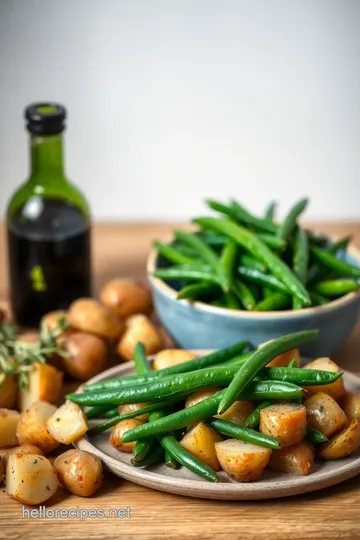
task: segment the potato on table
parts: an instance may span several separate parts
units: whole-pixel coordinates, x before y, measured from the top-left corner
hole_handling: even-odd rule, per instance
[[[318,392],[323,392],[330,395],[334,399],[337,401],[343,397],[345,393],[343,378],[341,376],[338,380],[328,385],[324,385],[305,387],[307,391],[308,396],[312,395]],[[339,366],[333,361],[329,358],[325,357],[323,358],[319,358],[305,365],[304,368],[325,371],[333,372],[337,373],[341,371]]]
[[[341,402],[342,408],[346,415],[349,420],[355,419],[360,421],[360,391],[352,391],[350,392],[346,392]]]
[[[29,444],[37,446],[46,454],[50,452],[60,444],[51,436],[46,427],[46,422],[57,410],[55,406],[43,401],[36,401],[28,409],[21,414],[17,429],[17,437],[20,445],[25,445]]]
[[[78,496],[85,497],[91,496],[100,489],[103,479],[103,471],[102,464],[99,458],[86,451],[71,449],[57,457],[54,462],[54,466],[60,484],[72,493]]]
[[[74,301],[70,306],[68,313],[68,319],[71,326],[81,331],[100,336],[106,339],[118,339],[124,330],[124,321],[107,308],[92,298],[82,298]]]
[[[36,446],[32,445],[24,445],[20,446],[17,446],[3,450],[0,451],[0,460],[2,459],[3,462],[6,467],[9,455],[16,454],[27,454],[31,453],[32,454],[43,455],[43,453],[41,449]]]
[[[141,314],[150,315],[153,308],[151,291],[146,283],[132,279],[115,279],[108,282],[101,291],[100,296],[101,302],[119,316],[125,319],[136,314]]]
[[[88,428],[87,418],[80,407],[76,404],[70,401],[66,401],[45,423],[47,430],[54,439],[60,443],[65,444],[71,444],[85,434]]]
[[[135,403],[133,404],[124,404],[119,406],[119,415],[123,415],[136,411],[140,410],[149,404],[145,403]],[[136,419],[140,422],[142,423],[147,421],[148,419],[148,413],[145,413],[145,414],[137,416]]]
[[[278,450],[273,450],[270,460],[269,465],[270,468],[276,471],[292,474],[308,475],[312,470],[314,462],[314,448],[311,443],[304,441],[296,445]]]
[[[37,505],[42,503],[49,499],[57,491],[58,483],[55,470],[51,463],[43,456],[34,454],[11,454],[8,459],[6,474],[6,490],[9,496],[25,504],[33,505]]]
[[[319,456],[325,459],[339,459],[348,456],[360,448],[360,423],[354,419],[343,430],[328,441],[320,445],[319,452]]]
[[[163,369],[192,360],[196,358],[195,354],[187,350],[177,349],[167,349],[157,353],[154,358],[153,366],[152,366],[154,370],[159,370]]]
[[[261,476],[271,457],[272,450],[253,444],[234,439],[229,439],[215,443],[216,454],[222,469],[232,478],[239,482],[248,482],[258,480]]]
[[[15,446],[18,442],[16,433],[18,425],[20,419],[20,415],[17,411],[13,410],[5,409],[0,409],[0,448],[3,448]]]
[[[252,402],[248,401],[235,401],[224,413],[216,416],[218,418],[232,422],[238,425],[243,426],[247,417],[253,412],[255,406]]]
[[[190,395],[186,398],[185,404],[185,408],[187,408],[197,404],[198,403],[212,396],[222,389],[219,387],[214,387],[216,386],[212,387],[207,387],[196,392]]]
[[[123,358],[128,361],[132,361],[135,348],[138,342],[142,342],[148,355],[154,354],[160,351],[162,347],[162,340],[159,332],[151,322],[145,315],[135,315],[126,320],[126,329],[117,346],[117,353]]]
[[[301,442],[304,438],[306,434],[307,423],[306,414],[306,409],[303,405],[299,405],[288,403],[275,404],[265,408],[260,411],[260,424],[259,431],[265,434],[273,437],[277,439],[282,447],[288,447],[293,446]]]
[[[135,441],[126,443],[122,442],[122,438],[125,432],[139,426],[143,423],[135,418],[133,419],[123,420],[117,423],[112,429],[110,436],[110,443],[115,449],[131,453],[135,445]]]
[[[18,391],[16,379],[14,375],[10,375],[5,377],[3,381],[0,384],[0,408],[12,409],[16,406],[17,402]],[[0,368],[0,376],[2,379],[2,372]]]
[[[213,429],[205,424],[200,422],[191,429],[180,441],[181,446],[191,454],[210,467],[215,471],[219,470],[220,467],[215,448],[215,443],[220,442],[222,439],[220,435]]]
[[[62,346],[68,355],[63,358],[63,367],[65,372],[72,377],[78,380],[85,381],[91,378],[101,372],[105,368],[107,360],[107,348],[103,339],[97,336],[84,332],[77,331],[64,337],[61,342]]]
[[[348,420],[345,413],[331,396],[322,392],[318,392],[307,399],[304,404],[307,412],[307,416],[308,426],[319,431],[329,438],[333,436],[337,432],[341,430],[344,426],[348,424]]]
[[[61,394],[63,377],[63,373],[51,365],[49,364],[33,363],[33,369],[28,372],[28,384],[26,388],[19,391],[19,408],[21,412],[25,411],[30,405],[36,401],[45,401],[51,403],[56,403]]]

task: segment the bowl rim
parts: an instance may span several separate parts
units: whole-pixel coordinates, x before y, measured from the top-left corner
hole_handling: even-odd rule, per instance
[[[225,315],[242,318],[256,319],[279,318],[279,319],[293,317],[293,318],[300,317],[312,314],[318,314],[327,312],[352,302],[355,298],[359,296],[359,292],[351,292],[338,299],[330,301],[329,303],[322,306],[303,308],[299,310],[267,311],[269,312],[254,312],[243,310],[239,310],[214,306],[199,301],[189,302],[185,299],[177,299],[177,291],[169,285],[162,279],[152,275],[156,268],[157,252],[155,248],[152,248],[148,256],[146,266],[148,278],[151,283],[172,299],[180,303],[192,306],[200,310],[217,315]],[[346,251],[356,259],[360,263],[360,250],[351,244]],[[337,240],[337,238],[330,235],[326,235],[328,239]]]

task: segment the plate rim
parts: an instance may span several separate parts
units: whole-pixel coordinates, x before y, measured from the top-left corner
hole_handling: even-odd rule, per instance
[[[266,485],[256,482],[245,483],[221,482],[214,483],[181,477],[168,476],[151,470],[133,467],[107,454],[94,445],[86,435],[73,443],[76,448],[90,452],[100,458],[108,470],[117,476],[149,488],[174,494],[206,499],[231,500],[261,500],[286,497],[303,494],[322,489],[341,483],[357,475],[360,471],[360,456],[351,461],[337,467],[330,471],[318,471],[306,476],[289,475],[288,478],[272,481],[272,485]],[[101,381],[111,377],[125,375],[134,370],[134,362],[127,362],[108,369],[90,379],[87,384]],[[347,379],[360,386],[360,377],[349,371],[342,370]],[[191,350],[196,354],[201,355],[210,352],[210,350]],[[75,392],[81,392],[83,384]],[[152,362],[154,356],[150,356],[148,361]]]

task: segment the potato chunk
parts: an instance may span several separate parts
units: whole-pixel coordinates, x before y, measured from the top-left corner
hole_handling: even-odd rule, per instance
[[[269,367],[286,367],[292,360],[296,360],[297,367],[300,367],[300,354],[298,349],[294,348],[279,355],[272,360],[266,365]],[[265,344],[269,343],[274,340],[270,340],[259,345],[259,348],[263,347]]]
[[[157,353],[154,358],[153,369],[158,370],[163,369],[192,360],[196,358],[195,354],[187,350],[177,349],[167,349]]]
[[[106,339],[117,339],[122,333],[124,329],[124,324],[123,320],[110,310],[92,298],[81,298],[76,300],[70,305],[68,313],[68,320],[71,326],[83,332],[98,335]]]
[[[288,403],[275,404],[265,408],[260,411],[260,432],[276,438],[282,447],[288,447],[293,446],[301,442],[305,438],[307,425],[306,416],[306,411],[305,406]]]
[[[201,422],[196,425],[184,436],[180,442],[181,446],[191,454],[210,467],[215,471],[219,470],[220,467],[218,459],[216,455],[215,447],[215,443],[219,442],[222,440],[220,435],[213,429],[205,424]]]
[[[246,419],[253,411],[255,407],[254,404],[248,401],[235,401],[224,413],[216,416],[218,418],[229,421],[242,426],[245,424]]]
[[[216,386],[212,387],[207,387],[196,392],[188,396],[185,402],[185,408],[186,408],[190,407],[212,396],[222,389],[219,387],[214,387]]]
[[[0,383],[0,408],[12,409],[16,406],[17,400],[18,390],[15,376],[9,375],[4,378],[3,382]],[[2,376],[2,372],[0,369],[0,376]]]
[[[65,444],[70,444],[77,440],[87,431],[88,427],[87,418],[79,406],[71,401],[66,401],[45,423],[46,427],[51,436],[60,443]]]
[[[34,363],[33,366],[33,370],[28,373],[28,385],[26,389],[20,390],[19,395],[19,407],[21,412],[25,411],[30,405],[36,401],[45,401],[51,403],[56,403],[60,396],[62,388],[63,373],[51,365],[50,364]]]
[[[337,459],[345,457],[355,452],[360,446],[360,423],[355,419],[350,422],[349,425],[327,442],[320,445],[319,456],[325,459]]]
[[[46,501],[57,491],[58,483],[55,470],[51,463],[43,456],[32,454],[11,454],[8,459],[6,475],[6,489],[9,496],[25,504],[34,505],[40,504]]]
[[[145,315],[135,315],[126,320],[126,329],[117,346],[117,353],[123,358],[128,361],[132,360],[135,348],[138,342],[142,342],[148,355],[154,354],[160,351],[162,347],[162,339],[158,330]]]
[[[20,445],[32,444],[39,447],[45,454],[50,452],[58,446],[59,444],[50,434],[47,429],[45,423],[56,411],[56,407],[46,402],[41,401],[37,401],[30,406],[26,411],[21,414],[19,423],[17,429],[17,435]]]
[[[17,438],[16,434],[18,423],[19,423],[20,415],[17,411],[13,410],[5,409],[0,409],[0,448],[4,448],[13,446],[17,444]]]
[[[119,411],[119,415],[123,415],[136,411],[140,410],[149,404],[145,403],[135,403],[133,404],[126,404],[120,405],[118,409]],[[145,413],[145,414],[137,416],[136,419],[140,422],[142,423],[147,421],[148,419],[148,413]]]
[[[239,482],[247,482],[254,481],[260,478],[270,459],[272,451],[269,449],[235,439],[229,439],[215,443],[216,454],[222,469],[232,478]]]
[[[349,420],[355,419],[360,421],[360,391],[354,391],[350,392],[346,392],[346,393],[341,402],[342,408],[346,415]]]
[[[323,392],[330,395],[334,399],[337,401],[345,394],[345,390],[344,386],[343,377],[340,377],[338,380],[328,385],[324,385],[305,387],[307,391],[307,395],[310,396],[318,392]],[[323,358],[319,358],[305,365],[304,368],[309,369],[319,370],[333,372],[337,373],[341,371],[339,366],[333,361],[329,358],[325,357]]]
[[[129,279],[114,279],[105,284],[100,293],[101,302],[107,307],[116,313],[117,315],[126,319],[131,316],[137,314],[141,314],[150,315],[152,311],[152,296],[148,285],[140,281]]]
[[[56,471],[58,479],[61,485],[77,496],[86,497],[92,496],[95,492],[99,490],[102,484],[103,478],[103,471],[102,464],[99,458],[86,451],[71,449],[57,457],[54,462],[54,467]]]
[[[269,466],[272,470],[293,474],[308,475],[312,470],[314,462],[314,448],[310,443],[303,441],[297,445],[273,451],[270,459]]]
[[[2,459],[6,467],[9,455],[16,454],[26,454],[30,453],[32,454],[43,455],[43,453],[41,449],[33,445],[24,445],[20,446],[17,446],[3,450],[0,451],[0,460]]]
[[[307,419],[309,427],[316,429],[323,433],[328,438],[333,436],[337,432],[341,430],[344,426],[348,424],[348,420],[345,413],[331,396],[322,392],[318,392],[306,400],[304,404],[307,412]]]
[[[122,438],[125,432],[139,426],[143,423],[135,418],[133,419],[123,420],[117,423],[112,429],[110,436],[110,442],[113,447],[118,450],[131,453],[135,445],[135,441],[126,443],[122,442]]]

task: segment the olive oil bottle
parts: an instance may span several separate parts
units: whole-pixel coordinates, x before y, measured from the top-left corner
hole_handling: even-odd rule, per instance
[[[76,298],[91,295],[90,215],[89,208],[85,198],[79,190],[66,179],[63,162],[63,132],[65,128],[66,110],[62,105],[51,103],[37,103],[26,108],[25,117],[30,135],[30,174],[28,179],[13,195],[7,208],[7,231],[8,247],[10,294],[13,316],[17,323],[24,326],[37,326],[42,315],[52,310],[65,309]]]

